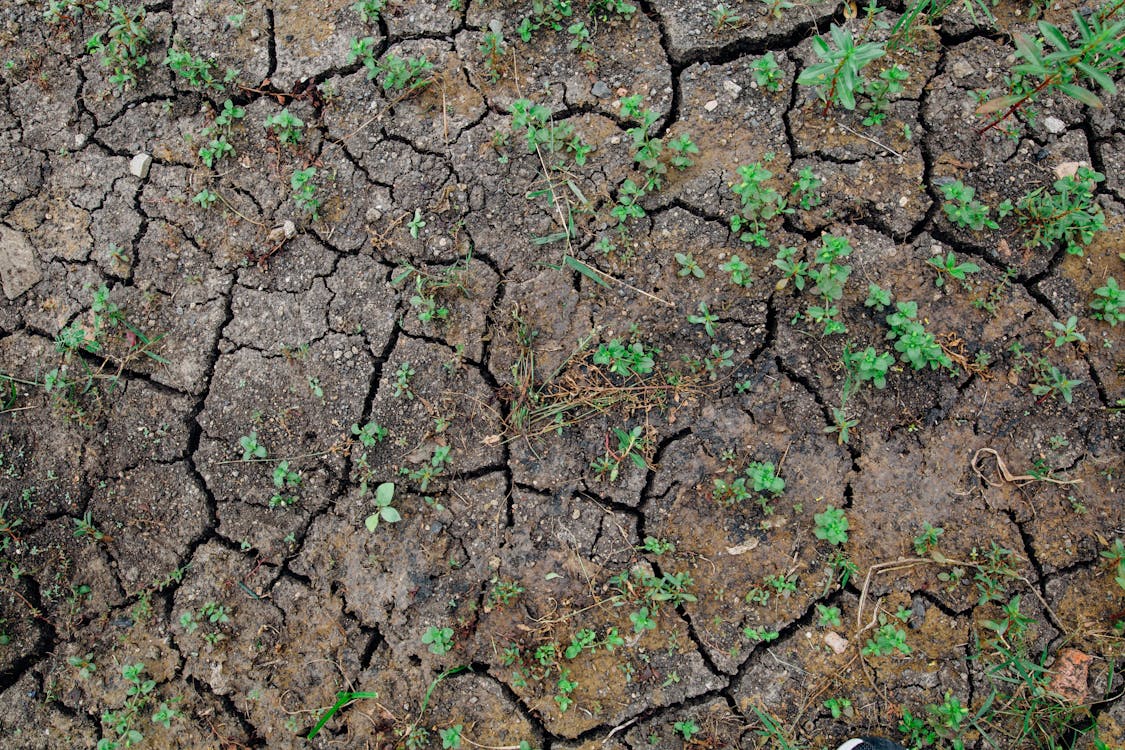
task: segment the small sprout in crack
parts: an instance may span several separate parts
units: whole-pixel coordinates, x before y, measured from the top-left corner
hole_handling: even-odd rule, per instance
[[[373,533],[378,527],[380,522],[395,523],[402,520],[397,510],[392,506],[395,490],[395,483],[385,482],[376,487],[374,498],[376,508],[375,512],[366,517],[365,526],[368,531]]]

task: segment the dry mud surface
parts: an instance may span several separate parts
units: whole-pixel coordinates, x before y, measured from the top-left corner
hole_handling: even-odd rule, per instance
[[[373,20],[342,0],[253,2],[182,0],[146,4],[147,61],[123,90],[86,40],[116,25],[91,2],[4,2],[0,8],[0,367],[0,744],[6,748],[183,747],[831,748],[854,733],[884,734],[921,747],[1123,747],[1121,590],[1110,551],[1121,536],[1125,374],[1120,328],[1093,317],[1094,290],[1123,275],[1125,96],[1103,92],[1101,110],[1052,93],[982,136],[974,92],[1004,93],[1020,33],[1035,33],[1027,8],[1001,1],[990,24],[957,7],[862,72],[870,79],[897,63],[910,73],[877,125],[864,126],[864,108],[825,107],[796,76],[818,60],[812,38],[839,23],[866,41],[885,42],[903,6],[871,16],[853,6],[729,4],[739,20],[717,26],[710,5],[688,0],[555,4],[394,0]],[[942,186],[960,180],[991,208],[1052,183],[1079,162],[1107,175],[1094,194],[1106,224],[1079,256],[1054,243],[1032,248],[1015,214],[980,232],[954,225],[943,210]],[[773,261],[783,246],[816,271],[829,243],[847,242],[849,278],[831,302],[846,333],[823,335],[814,281],[799,289]],[[761,219],[766,248],[731,233],[740,166],[759,162],[793,211]],[[948,366],[913,368],[888,339],[893,303],[910,301]],[[623,225],[613,213],[646,178],[636,147],[659,137],[665,164],[685,133],[700,150],[683,171],[672,166]],[[363,37],[372,62],[429,58],[425,87],[395,90],[348,51]],[[894,358],[882,387],[852,381],[842,356],[871,347]],[[652,356],[651,371],[634,374],[597,353],[614,342]],[[214,82],[198,85],[163,63],[171,51],[190,53]],[[950,253],[980,270],[938,286],[932,263]],[[538,150],[512,114],[522,97],[540,108]],[[305,739],[340,692],[366,693]],[[755,490],[752,471],[769,463],[785,485]],[[776,91],[753,74],[767,52],[777,64]],[[891,309],[864,305],[873,283],[894,295]],[[804,196],[790,188],[806,168],[821,183]],[[285,110],[302,122],[288,129],[264,124]],[[1055,6],[1046,17],[1069,29],[1071,7]],[[481,49],[497,28],[505,39],[495,56]],[[730,261],[738,255],[747,278],[732,284]],[[538,26],[524,43],[516,29],[529,16]],[[1059,333],[1072,315],[1085,340]]]

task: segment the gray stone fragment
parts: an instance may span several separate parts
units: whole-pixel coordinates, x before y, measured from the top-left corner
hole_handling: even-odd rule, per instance
[[[608,98],[611,94],[611,91],[609,87],[604,81],[598,80],[593,85],[591,89],[591,94],[595,97],[602,99]]]
[[[23,233],[0,224],[0,280],[5,296],[13,301],[41,280],[42,274],[35,252],[30,242]]]
[[[1059,118],[1053,116],[1049,116],[1043,119],[1044,128],[1051,134],[1060,134],[1064,132],[1066,128],[1066,124]]]
[[[152,157],[146,153],[137,153],[131,160],[129,166],[129,170],[132,175],[142,179],[147,178],[152,161]]]
[[[743,88],[731,79],[725,79],[722,83],[723,89],[733,97],[737,97]]]
[[[966,61],[962,60],[957,60],[951,67],[951,71],[954,77],[958,79],[962,79],[972,75],[975,71],[972,65]]]

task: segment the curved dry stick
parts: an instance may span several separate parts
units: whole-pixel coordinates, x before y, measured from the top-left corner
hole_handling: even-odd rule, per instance
[[[987,485],[992,486],[978,466],[979,461],[982,454],[990,454],[996,461],[998,470],[1003,480],[1010,483],[1029,483],[1035,481],[1040,481],[1060,485],[1068,485],[1081,483],[1081,479],[1063,480],[1048,476],[1041,477],[1028,474],[1020,475],[1012,475],[1007,468],[1005,462],[996,450],[987,447],[980,449],[975,453],[971,462],[971,467],[979,478]]]

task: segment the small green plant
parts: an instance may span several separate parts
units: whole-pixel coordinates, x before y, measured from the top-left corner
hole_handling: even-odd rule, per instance
[[[769,51],[750,66],[755,82],[762,88],[770,92],[777,92],[781,90],[784,75],[775,58],[772,51]]]
[[[387,0],[359,0],[350,7],[359,15],[361,21],[366,24],[372,24],[377,23],[386,7]]]
[[[454,632],[452,628],[439,628],[431,626],[427,628],[421,639],[422,643],[428,645],[430,652],[436,655],[442,655],[453,649],[453,638]]]
[[[654,367],[654,361],[650,355],[644,351],[643,345],[638,342],[625,344],[619,339],[613,339],[609,342],[601,344],[592,359],[593,363],[600,366],[607,366],[611,372],[623,377],[646,375],[652,372]]]
[[[1067,343],[1086,343],[1086,337],[1081,332],[1078,327],[1078,321],[1077,317],[1072,315],[1068,317],[1065,323],[1058,321],[1052,321],[1053,332],[1048,331],[1046,334],[1049,339],[1053,339],[1054,346],[1057,348]]]
[[[1105,228],[1105,217],[1102,208],[1095,202],[1094,189],[1096,184],[1105,180],[1104,175],[1087,167],[1079,167],[1075,176],[1065,176],[1054,182],[1051,189],[1039,188],[1020,199],[1016,206],[1016,216],[1027,236],[1026,247],[1041,247],[1050,250],[1060,243],[1071,254],[1081,256],[1096,234]],[[1125,20],[1121,26],[1125,34]]]
[[[694,736],[702,731],[700,727],[693,721],[689,719],[681,721],[674,722],[673,727],[674,731],[678,732],[685,742],[690,742]]]
[[[810,210],[822,203],[822,198],[818,191],[822,184],[821,180],[816,176],[811,167],[806,166],[801,169],[789,193],[802,210]]]
[[[97,542],[103,541],[106,535],[102,532],[92,523],[90,511],[86,511],[82,517],[72,519],[75,526],[73,533],[74,538],[79,539],[88,539]]]
[[[437,446],[433,449],[430,459],[420,467],[412,470],[405,467],[400,468],[400,474],[405,475],[410,479],[419,483],[420,492],[426,492],[433,479],[442,474],[449,463],[450,446]]]
[[[529,99],[517,99],[512,104],[512,129],[524,131],[527,153],[545,152],[560,157],[569,152],[577,166],[583,166],[592,147],[582,142],[569,122],[553,123],[550,110],[546,106],[534,104]],[[550,169],[562,166],[561,162],[549,165]]]
[[[917,303],[909,301],[896,303],[897,311],[887,316],[886,321],[890,329],[886,337],[895,341],[894,347],[903,362],[907,362],[916,370],[924,369],[927,365],[932,369],[946,368],[952,370],[953,362],[937,342],[933,335],[927,332],[922,324],[917,319]]]
[[[990,115],[999,112],[987,125],[977,131],[981,134],[998,125],[1024,106],[1033,101],[1044,91],[1053,90],[1088,106],[1100,108],[1103,104],[1092,91],[1077,83],[1084,78],[1108,93],[1117,93],[1113,78],[1125,62],[1125,48],[1120,44],[1125,31],[1125,19],[1112,20],[1121,7],[1120,3],[1107,3],[1100,12],[1084,17],[1075,10],[1073,16],[1078,38],[1073,46],[1059,27],[1042,20],[1037,23],[1042,40],[1017,33],[1014,38],[1016,55],[1024,61],[1012,68],[1012,73],[1029,82],[1038,79],[1038,83],[989,102],[978,109],[978,114]],[[1055,48],[1049,54],[1043,45],[1043,40]]]
[[[569,669],[563,668],[557,681],[556,686],[557,692],[554,699],[559,708],[560,713],[564,713],[572,705],[574,701],[571,695],[578,685],[570,679],[571,673]]]
[[[268,116],[263,123],[266,128],[270,130],[280,143],[291,145],[299,144],[303,137],[304,121],[284,107],[281,111]]]
[[[287,490],[292,490],[299,487],[303,481],[300,474],[290,469],[288,461],[281,461],[275,468],[272,475],[272,480],[276,491],[269,501],[269,507],[273,508],[290,506],[296,502],[296,496],[281,494]]]
[[[366,529],[371,533],[375,532],[381,522],[388,523],[396,523],[402,520],[400,514],[392,505],[395,492],[395,484],[390,482],[385,482],[378,485],[375,490],[374,499],[376,510],[365,518],[364,524]]]
[[[809,262],[794,259],[797,251],[795,247],[780,247],[772,264],[784,272],[785,276],[774,286],[778,291],[782,290],[792,281],[797,290],[803,290],[805,286],[809,268]]]
[[[1049,397],[1062,396],[1066,403],[1073,403],[1073,389],[1084,382],[1080,380],[1072,380],[1069,376],[1054,365],[1048,364],[1039,371],[1039,380],[1031,385],[1032,394],[1044,398]]]
[[[713,29],[716,33],[725,29],[738,27],[742,22],[742,18],[724,4],[721,3],[709,12],[713,23]]]
[[[377,423],[372,421],[365,424],[361,427],[358,423],[351,426],[351,434],[355,436],[363,446],[369,448],[374,447],[377,442],[383,442],[388,435],[388,430]]]
[[[211,190],[204,188],[192,197],[191,201],[195,203],[205,210],[211,208],[219,200],[219,196]]]
[[[84,680],[88,679],[96,672],[97,668],[93,660],[95,655],[91,652],[81,656],[72,656],[67,658],[67,663],[78,670],[79,677]]]
[[[845,346],[842,355],[843,364],[851,379],[856,383],[871,382],[876,389],[885,389],[887,375],[895,360],[893,355],[887,352],[878,353],[874,347],[869,346],[861,352],[852,352],[849,347]],[[853,386],[849,382],[844,388],[849,389]]]
[[[484,606],[485,611],[489,611],[498,607],[506,606],[515,600],[525,591],[524,587],[513,581],[507,581],[494,578],[492,582],[492,586],[487,594]]]
[[[458,724],[439,731],[439,736],[442,742],[442,748],[456,750],[462,747],[462,739],[463,725]]]
[[[711,313],[705,301],[698,304],[698,315],[688,315],[687,320],[693,324],[702,325],[708,336],[712,338],[716,335],[716,329],[714,324],[719,320],[718,316]]]
[[[145,665],[140,662],[122,665],[121,674],[128,684],[125,701],[119,709],[105,711],[100,718],[106,730],[104,736],[96,743],[97,750],[116,750],[133,746],[142,742],[145,736],[138,726],[139,714],[153,704],[156,685],[155,681],[144,677]],[[157,723],[164,724],[179,714],[168,707],[166,703],[161,703],[154,713],[152,718]]]
[[[484,32],[479,50],[483,56],[485,66],[492,84],[498,83],[501,77],[502,62],[508,51],[505,42],[499,23],[490,23],[489,30]]]
[[[634,627],[634,633],[639,634],[647,630],[655,630],[656,624],[650,615],[650,611],[648,607],[643,607],[631,613],[629,617]]]
[[[681,253],[677,252],[673,256],[680,268],[677,272],[677,276],[684,277],[691,276],[702,279],[705,275],[704,271],[699,265],[691,253]]]
[[[1114,327],[1120,322],[1125,322],[1125,291],[1120,288],[1114,277],[1109,276],[1104,285],[1095,289],[1095,298],[1091,303],[1091,307],[1094,311],[1092,317],[1097,320],[1102,320]]]
[[[638,548],[642,551],[658,556],[675,551],[676,547],[674,543],[670,541],[651,536],[646,536],[643,544]]]
[[[863,92],[868,100],[859,106],[867,113],[862,122],[866,126],[870,127],[882,124],[885,118],[890,96],[901,93],[903,89],[903,82],[909,78],[909,72],[897,65],[893,65],[881,73],[879,78],[869,81],[863,86]]]
[[[886,53],[882,43],[870,42],[856,44],[851,32],[832,23],[829,33],[834,49],[823,36],[818,35],[813,38],[813,50],[822,61],[803,70],[796,80],[799,85],[816,87],[819,97],[824,103],[824,114],[834,103],[850,111],[856,108],[856,95],[862,88],[861,70]]]
[[[816,607],[818,619],[817,624],[821,627],[839,627],[841,624],[841,612],[839,607],[817,604]]]
[[[137,74],[149,63],[145,51],[151,42],[151,37],[145,26],[146,12],[143,6],[130,11],[118,5],[113,5],[109,10],[111,26],[105,34],[96,34],[87,41],[86,48],[90,54],[101,54],[101,65],[111,69],[110,82],[122,89],[135,85],[137,81]]]
[[[410,383],[416,372],[409,362],[403,362],[396,371],[393,396],[396,398],[404,397],[408,400],[411,400],[415,397]]]
[[[313,221],[319,220],[319,208],[322,202],[316,196],[318,187],[314,181],[317,171],[316,166],[311,166],[304,169],[295,170],[291,176],[291,185],[293,192],[293,198],[298,207],[307,213]]]
[[[833,697],[824,701],[823,704],[831,712],[833,719],[839,719],[846,715],[850,717],[854,715],[854,711],[851,700],[845,697]]]
[[[944,258],[939,255],[927,260],[927,264],[936,270],[935,285],[940,288],[945,284],[945,276],[965,283],[968,274],[980,272],[980,267],[974,263],[968,262],[958,263],[954,252],[950,250]]]
[[[847,541],[849,524],[843,509],[838,509],[830,505],[825,511],[814,516],[815,524],[814,533],[817,538],[835,545],[843,544]]]
[[[733,255],[727,262],[720,265],[719,269],[729,274],[731,278],[731,283],[740,287],[749,287],[753,281],[750,271],[749,265],[742,261],[738,255]]]
[[[916,554],[922,556],[929,554],[932,550],[936,548],[944,531],[943,527],[934,527],[928,522],[923,522],[923,526],[922,530],[918,536],[914,537],[913,544]]]
[[[784,491],[785,483],[776,473],[776,468],[772,462],[751,462],[745,471],[746,476],[750,481],[754,492],[767,493],[777,496]]]
[[[739,166],[736,170],[739,180],[732,185],[732,191],[738,196],[740,203],[740,210],[730,218],[731,231],[742,241],[764,248],[770,245],[765,233],[768,222],[776,217],[791,211],[788,207],[784,196],[766,184],[774,175],[759,162]]]
[[[222,81],[215,78],[214,61],[201,57],[195,57],[189,52],[180,48],[174,43],[169,49],[163,63],[179,76],[187,81],[190,85],[200,88],[207,88],[222,89],[224,84],[234,79],[237,75],[237,71],[228,70]]]
[[[256,431],[252,431],[249,435],[243,436],[239,438],[239,445],[242,450],[242,461],[248,461],[266,458],[267,454],[266,448],[258,443],[258,437]]]
[[[402,59],[393,53],[387,53],[380,62],[367,65],[367,79],[374,79],[381,76],[380,83],[385,94],[409,95],[426,87],[434,80],[432,73],[433,65],[425,55],[419,57]]]
[[[234,155],[234,148],[227,140],[225,135],[221,135],[217,138],[211,139],[208,143],[199,149],[198,154],[201,160],[207,168],[212,168],[225,157]]]
[[[887,622],[886,615],[880,615],[881,624],[873,637],[868,639],[862,650],[863,655],[874,656],[886,656],[897,652],[903,655],[909,655],[912,651],[911,647],[907,645],[905,631],[892,622]]]
[[[976,199],[976,193],[974,188],[966,186],[958,179],[941,185],[940,190],[945,200],[942,205],[943,210],[949,220],[958,227],[980,231],[986,228],[995,230],[999,228],[999,224],[989,217],[991,209],[985,204]]]

